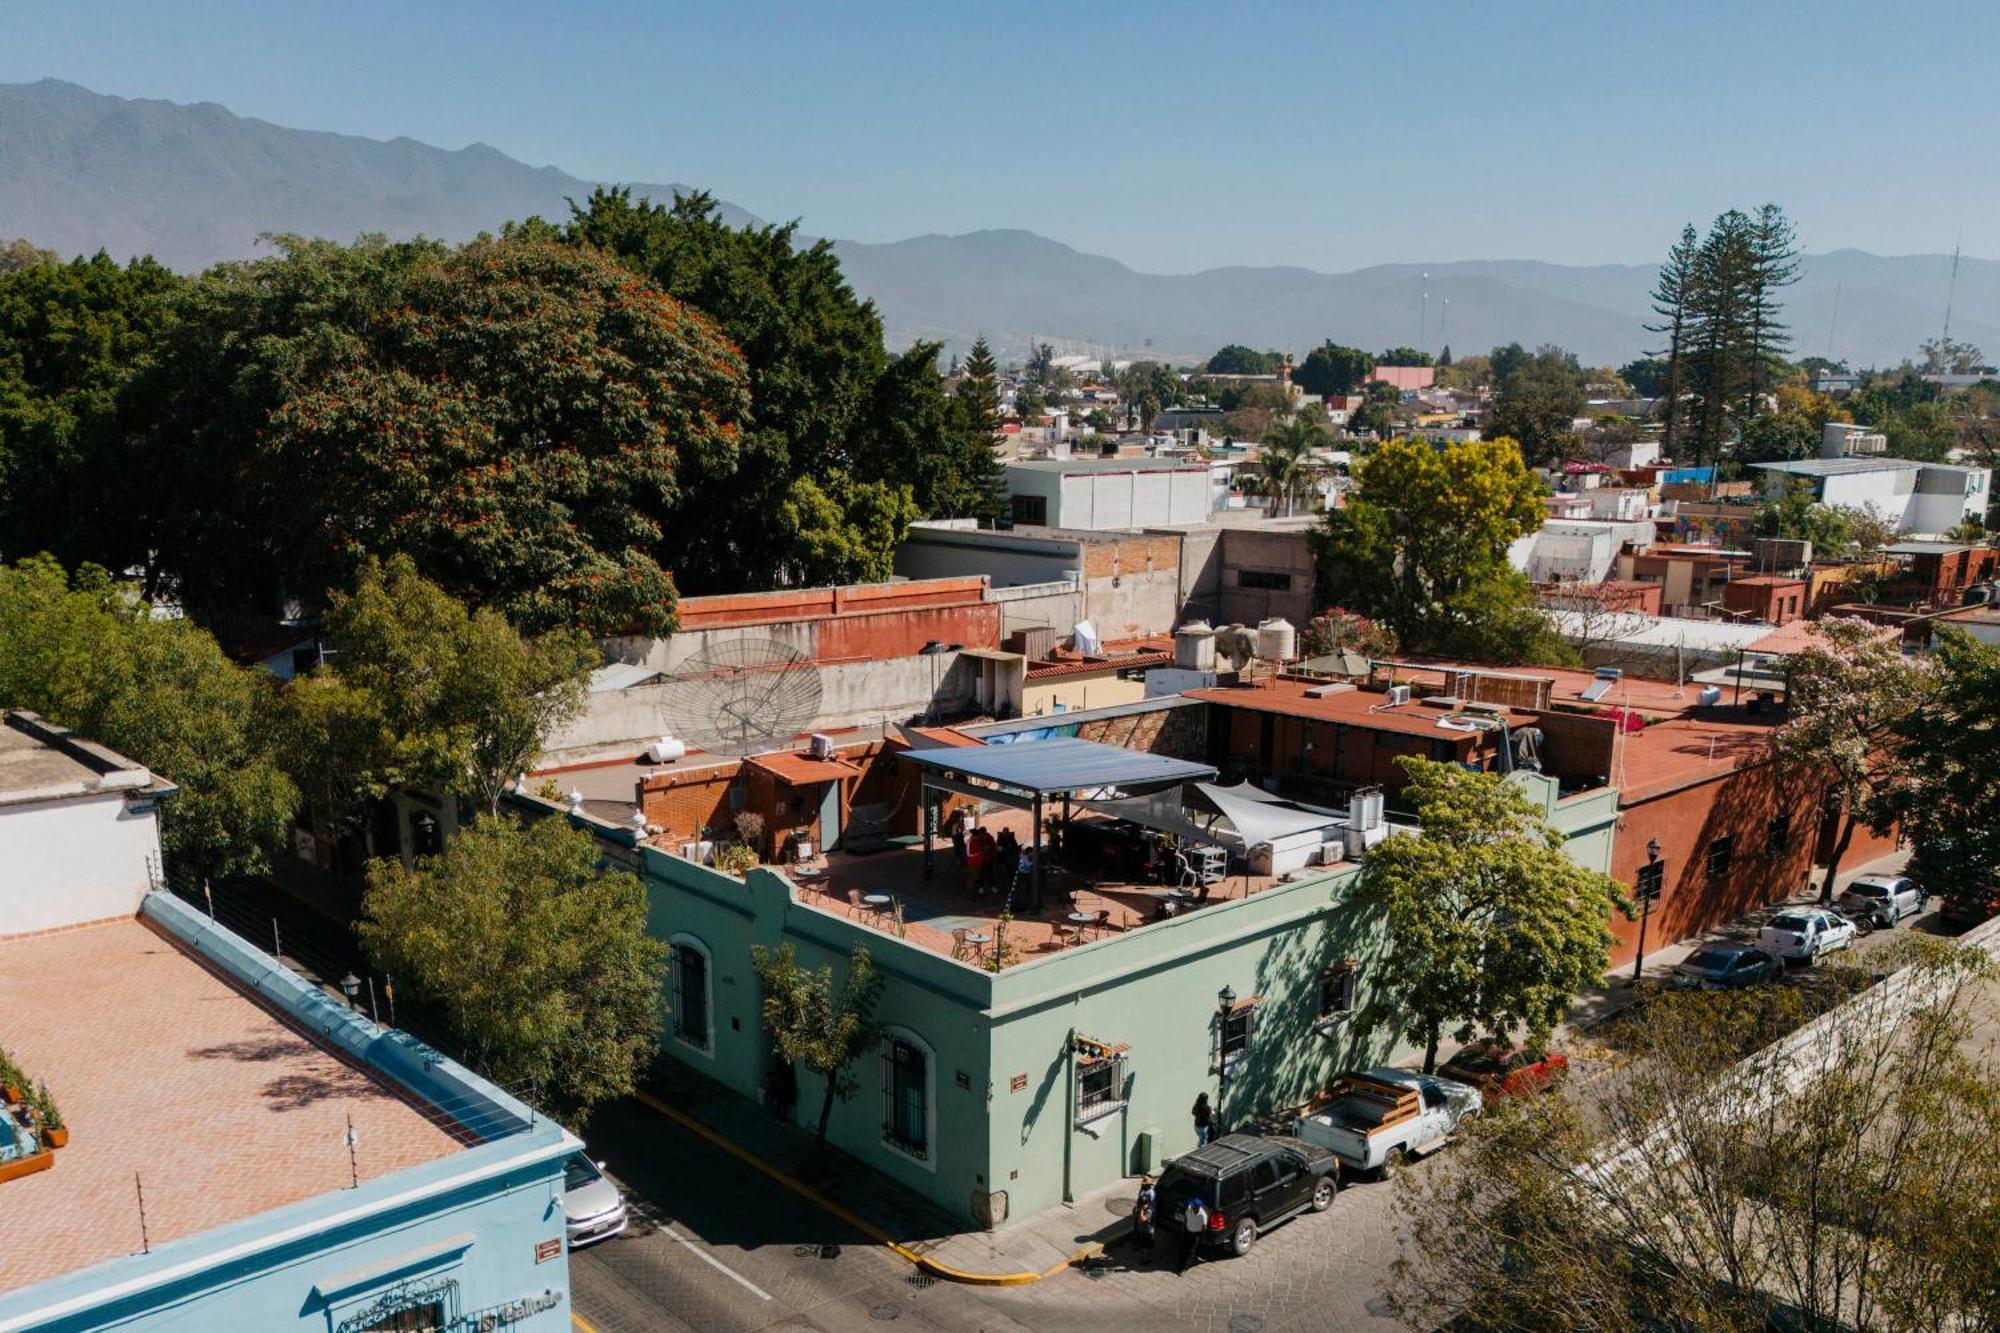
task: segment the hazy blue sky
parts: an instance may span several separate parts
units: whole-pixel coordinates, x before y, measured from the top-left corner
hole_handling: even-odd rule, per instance
[[[1792,212],[1811,251],[1853,246],[1884,253],[1947,252],[1962,225],[1966,253],[2000,257],[2000,6],[1986,0],[1811,4],[1696,0],[1388,4],[904,4],[614,3],[609,0],[215,0],[211,3],[6,0],[0,6],[0,82],[57,76],[114,94],[212,102],[281,124],[461,146],[476,141],[589,178],[694,182],[769,218],[800,217],[810,232],[868,240],[1018,225],[1155,272],[1278,262],[1335,270],[1384,261],[1483,258],[1653,262],[1683,221],[1775,198]]]

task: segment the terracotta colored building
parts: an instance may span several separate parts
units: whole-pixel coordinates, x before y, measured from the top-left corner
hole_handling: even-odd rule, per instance
[[[1807,609],[1807,585],[1805,580],[1770,574],[1755,574],[1732,580],[1723,587],[1723,605],[1727,611],[1745,618],[1779,626],[1802,617]]]

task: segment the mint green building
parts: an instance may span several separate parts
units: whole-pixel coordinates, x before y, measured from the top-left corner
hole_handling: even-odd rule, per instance
[[[665,1052],[748,1097],[758,1098],[770,1064],[750,949],[791,943],[804,965],[841,967],[856,945],[866,946],[885,979],[876,1017],[885,1029],[880,1049],[856,1072],[862,1091],[834,1108],[828,1135],[840,1148],[975,1225],[996,1227],[1146,1170],[1194,1146],[1192,1104],[1205,1091],[1213,1104],[1226,1066],[1225,1123],[1302,1104],[1337,1070],[1397,1057],[1397,1040],[1386,1024],[1361,1024],[1384,941],[1378,923],[1351,895],[1360,866],[1345,862],[1183,915],[990,970],[824,908],[775,869],[758,867],[740,879],[634,842],[632,831],[571,814],[606,842],[609,855],[641,873],[649,894],[651,931],[673,946]],[[1525,773],[1511,777],[1540,801],[1578,863],[1602,871],[1609,865],[1617,795],[1607,787],[1560,798],[1555,780]],[[822,1088],[802,1074],[793,1113],[804,1127],[816,1119]],[[1237,1000],[1226,1019],[1218,1003],[1225,989]]]

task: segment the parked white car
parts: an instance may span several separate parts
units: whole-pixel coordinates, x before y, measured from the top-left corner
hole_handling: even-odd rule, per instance
[[[594,1161],[582,1152],[575,1152],[565,1159],[565,1190],[563,1202],[567,1235],[571,1249],[607,1239],[623,1232],[627,1225],[627,1207],[618,1189],[602,1172],[602,1163]]]
[[[1333,1101],[1302,1116],[1294,1128],[1298,1137],[1328,1149],[1351,1171],[1380,1173],[1392,1164],[1447,1143],[1463,1119],[1480,1114],[1483,1096],[1477,1088],[1448,1079],[1385,1067],[1344,1075],[1335,1083]]]
[[[1857,877],[1837,899],[1838,906],[1850,917],[1868,917],[1879,928],[1892,929],[1900,919],[1922,913],[1928,897],[1910,877],[1897,875],[1868,875]]]
[[[1783,910],[1761,929],[1757,943],[1760,950],[1787,961],[1812,961],[1832,952],[1852,946],[1858,934],[1855,923],[1828,909],[1816,907],[1798,907]]]

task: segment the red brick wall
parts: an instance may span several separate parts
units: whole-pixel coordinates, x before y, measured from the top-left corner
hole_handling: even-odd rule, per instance
[[[736,768],[723,767],[703,770],[685,776],[669,771],[640,781],[640,798],[648,823],[662,826],[667,836],[677,842],[694,839],[704,825],[725,830],[733,830],[734,811],[729,806],[728,790],[736,775]]]
[[[1634,886],[1650,839],[1658,840],[1666,869],[1663,896],[1653,906],[1647,929],[1647,952],[1694,935],[1753,908],[1789,897],[1803,886],[1815,835],[1810,807],[1800,802],[1795,791],[1783,790],[1769,765],[1758,765],[1624,808],[1614,843],[1611,874],[1623,884]],[[1610,925],[1618,940],[1612,951],[1612,963],[1631,963],[1640,925],[1614,913]],[[1707,875],[1707,852],[1723,836],[1733,837],[1729,870],[1717,881]],[[1783,810],[1792,811],[1789,838],[1781,850],[1771,844],[1770,821]]]

